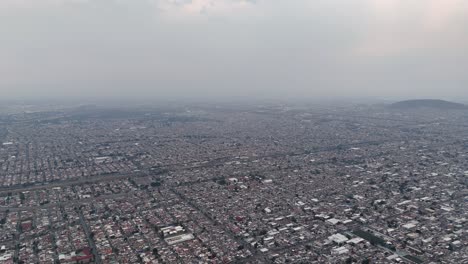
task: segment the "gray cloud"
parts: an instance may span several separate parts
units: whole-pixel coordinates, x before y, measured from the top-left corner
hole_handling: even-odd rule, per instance
[[[23,96],[82,96],[86,97],[123,96],[198,96],[233,96],[280,97],[349,96],[468,97],[466,72],[468,68],[468,2],[461,0],[357,0],[353,1],[327,0],[309,1],[259,0],[255,1],[231,0],[58,0],[26,1],[3,0],[0,6],[0,91],[4,96],[16,97]]]

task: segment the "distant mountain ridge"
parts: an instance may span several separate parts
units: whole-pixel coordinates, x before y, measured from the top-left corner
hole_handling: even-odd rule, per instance
[[[397,109],[405,109],[424,108],[428,108],[448,110],[461,109],[468,109],[468,106],[463,104],[448,101],[436,99],[417,99],[413,100],[407,100],[394,103],[390,105],[390,108]]]

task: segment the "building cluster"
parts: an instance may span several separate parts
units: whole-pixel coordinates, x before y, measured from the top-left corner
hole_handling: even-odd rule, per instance
[[[463,113],[401,112],[370,108],[323,109],[272,107],[255,107],[236,109],[211,109],[193,107],[190,111],[152,112],[139,115],[105,118],[69,116],[55,113],[44,114],[32,120],[15,120],[5,125],[7,129],[0,150],[0,263],[419,263],[468,263],[468,132]]]

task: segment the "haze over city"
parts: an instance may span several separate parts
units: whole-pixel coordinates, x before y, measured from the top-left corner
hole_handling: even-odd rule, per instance
[[[468,0],[0,0],[0,264],[446,264],[468,264]]]
[[[273,98],[361,97],[423,98],[467,99],[468,41],[468,2],[461,0],[352,0],[284,1],[242,0],[40,0],[1,0],[0,5],[0,90],[3,98],[148,98],[180,97],[212,98],[216,97]]]

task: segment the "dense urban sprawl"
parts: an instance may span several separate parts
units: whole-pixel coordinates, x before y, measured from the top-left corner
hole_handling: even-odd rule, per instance
[[[91,107],[3,114],[0,119],[0,263],[448,263],[468,263],[468,116],[466,111],[406,110],[389,110],[382,106],[365,106],[319,107],[276,105],[250,106],[233,105],[213,106],[191,105],[162,108],[103,109]]]

